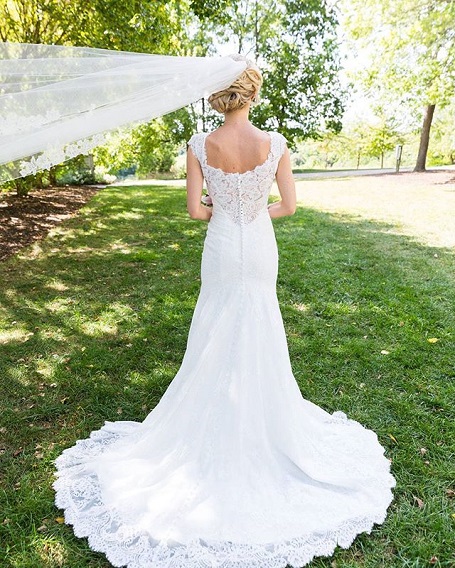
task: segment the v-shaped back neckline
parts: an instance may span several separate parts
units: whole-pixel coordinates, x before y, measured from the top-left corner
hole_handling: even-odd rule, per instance
[[[202,145],[202,155],[204,166],[214,171],[217,171],[225,175],[230,175],[239,176],[253,173],[260,168],[268,164],[273,154],[273,132],[265,131],[269,135],[270,141],[270,146],[268,154],[266,159],[261,163],[257,165],[252,169],[247,170],[244,172],[227,172],[220,168],[209,165],[207,161],[206,140],[209,135],[213,133],[210,132],[204,134]]]

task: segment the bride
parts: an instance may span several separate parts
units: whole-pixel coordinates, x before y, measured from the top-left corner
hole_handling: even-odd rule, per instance
[[[225,117],[224,124],[214,132],[193,134],[187,145],[187,206],[191,218],[208,221],[201,266],[201,286],[181,367],[158,404],[143,422],[106,422],[102,428],[63,452],[57,459],[56,501],[77,536],[88,537],[91,549],[104,552],[113,566],[135,568],[277,568],[305,566],[314,556],[330,556],[338,545],[347,549],[358,533],[367,532],[385,520],[395,481],[377,435],[339,411],[331,414],[302,397],[292,372],[285,333],[276,294],[278,256],[272,218],[293,214],[297,203],[286,139],[279,133],[261,131],[249,122],[250,106],[256,102],[263,77],[257,67],[244,58],[248,66],[229,88],[211,95],[208,102]],[[268,197],[275,179],[282,199],[268,206]],[[205,179],[212,207],[200,202]]]

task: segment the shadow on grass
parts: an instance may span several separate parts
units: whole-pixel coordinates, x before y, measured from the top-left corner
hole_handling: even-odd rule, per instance
[[[109,188],[98,194],[76,219],[56,228],[45,241],[0,266],[0,383],[2,390],[2,511],[0,529],[10,567],[64,567],[109,566],[104,557],[90,551],[84,540],[76,539],[68,527],[60,526],[51,488],[54,458],[66,447],[100,427],[105,420],[141,420],[155,406],[179,368],[199,287],[200,258],[206,225],[188,219],[182,189],[154,187]],[[379,559],[390,556],[390,566],[403,566],[403,558],[428,560],[430,552],[443,561],[451,553],[440,549],[451,537],[448,499],[444,492],[450,484],[451,427],[450,413],[453,409],[454,256],[448,251],[419,245],[404,237],[385,233],[386,225],[300,209],[294,217],[274,221],[280,249],[279,293],[294,371],[303,395],[330,412],[340,409],[376,431],[391,458],[398,483],[391,515],[375,540],[362,534],[348,551],[336,551],[337,566],[378,566]],[[425,498],[426,515],[415,504],[414,497]],[[331,559],[317,559],[312,566],[330,566]]]

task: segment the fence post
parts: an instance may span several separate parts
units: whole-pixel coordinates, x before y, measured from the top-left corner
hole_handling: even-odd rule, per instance
[[[401,160],[403,146],[401,145],[397,145],[396,148],[396,173],[400,172],[399,171]]]

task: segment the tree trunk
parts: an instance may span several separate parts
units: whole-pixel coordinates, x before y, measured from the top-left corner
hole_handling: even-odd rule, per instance
[[[52,166],[49,170],[48,174],[49,178],[49,182],[51,186],[55,186],[57,185],[56,174],[56,170],[55,166]]]
[[[413,172],[422,172],[426,171],[426,160],[429,143],[429,139],[431,126],[435,108],[434,104],[426,106],[422,129],[421,133],[419,150],[416,165]]]
[[[202,131],[205,132],[206,132],[206,115],[205,102],[205,98],[202,98]]]
[[[255,0],[254,7],[254,30],[255,46],[254,50],[255,54],[255,61],[258,62],[259,58],[259,35],[258,8],[258,4],[257,0]]]

